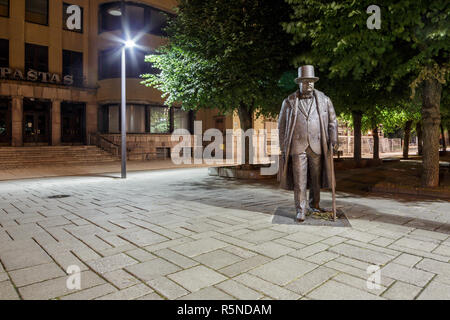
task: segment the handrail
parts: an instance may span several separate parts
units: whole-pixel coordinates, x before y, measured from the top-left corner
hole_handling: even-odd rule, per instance
[[[119,156],[120,152],[121,146],[115,143],[104,137],[98,133],[93,133],[89,135],[89,144],[91,145],[95,145],[100,148],[110,153],[115,156]]]

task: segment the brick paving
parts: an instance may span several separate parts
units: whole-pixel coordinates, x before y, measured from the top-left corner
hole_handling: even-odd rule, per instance
[[[247,182],[209,177],[205,168],[132,172],[126,181],[107,176],[88,176],[33,179],[0,182],[0,299],[450,299],[450,203],[445,201],[410,198],[363,196],[338,192],[338,205],[346,214],[351,227],[336,227],[292,224],[273,217],[278,207],[292,207],[292,194],[279,189],[271,182]],[[68,289],[66,268],[76,264],[81,269],[81,289]],[[379,288],[367,289],[367,267],[374,264],[382,268]],[[323,206],[330,206],[330,193],[322,192]],[[70,195],[65,198],[48,199],[55,195]]]

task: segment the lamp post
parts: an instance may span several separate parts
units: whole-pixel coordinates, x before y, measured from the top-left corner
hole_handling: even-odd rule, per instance
[[[121,178],[126,180],[127,174],[127,156],[126,133],[127,130],[126,125],[126,119],[127,121],[126,114],[126,50],[132,48],[136,45],[133,40],[127,40],[122,47],[121,60]]]

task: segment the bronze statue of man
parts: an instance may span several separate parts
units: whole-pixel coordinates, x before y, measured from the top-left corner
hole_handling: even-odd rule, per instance
[[[281,188],[288,190],[294,190],[294,195],[296,210],[296,219],[301,222],[305,221],[305,216],[312,211],[325,211],[319,207],[321,187],[328,188],[332,186],[331,165],[329,157],[333,155],[333,148],[337,149],[337,129],[338,125],[334,108],[330,98],[320,91],[314,89],[314,83],[320,79],[314,75],[314,66],[306,65],[298,68],[298,77],[294,80],[299,86],[299,90],[287,97],[283,102],[278,121],[279,134],[280,156],[278,176]],[[310,190],[308,205],[306,193],[308,186]]]

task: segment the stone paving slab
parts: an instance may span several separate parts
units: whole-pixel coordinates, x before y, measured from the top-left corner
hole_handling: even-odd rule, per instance
[[[273,218],[277,208],[291,208],[293,200],[292,193],[281,190],[269,180],[261,184],[209,177],[205,169],[181,169],[131,173],[126,181],[109,177],[73,177],[0,182],[0,299],[133,299],[146,300],[171,299],[447,299],[450,291],[450,231],[449,203],[437,200],[425,202],[411,198],[407,201],[386,198],[362,197],[338,192],[337,205],[345,213],[349,226],[343,227],[278,222]],[[81,290],[67,289],[67,267],[77,265],[81,271]],[[367,288],[368,266],[380,266],[380,289]],[[323,206],[331,205],[330,193],[322,192]],[[48,199],[48,195],[67,194],[68,198]]]
[[[314,299],[340,300],[346,299],[355,300],[381,300],[383,299],[373,294],[333,280],[330,280],[323,285],[309,293],[307,297]]]
[[[303,260],[297,259],[293,257],[287,256],[282,257],[267,263],[250,271],[251,274],[257,276],[262,279],[267,279],[274,283],[278,285],[283,286],[307,273],[317,267],[317,265]]]
[[[168,277],[179,284],[183,287],[193,292],[197,291],[201,289],[205,288],[226,280],[226,277],[214,271],[203,266],[198,266],[188,269],[169,275]]]

